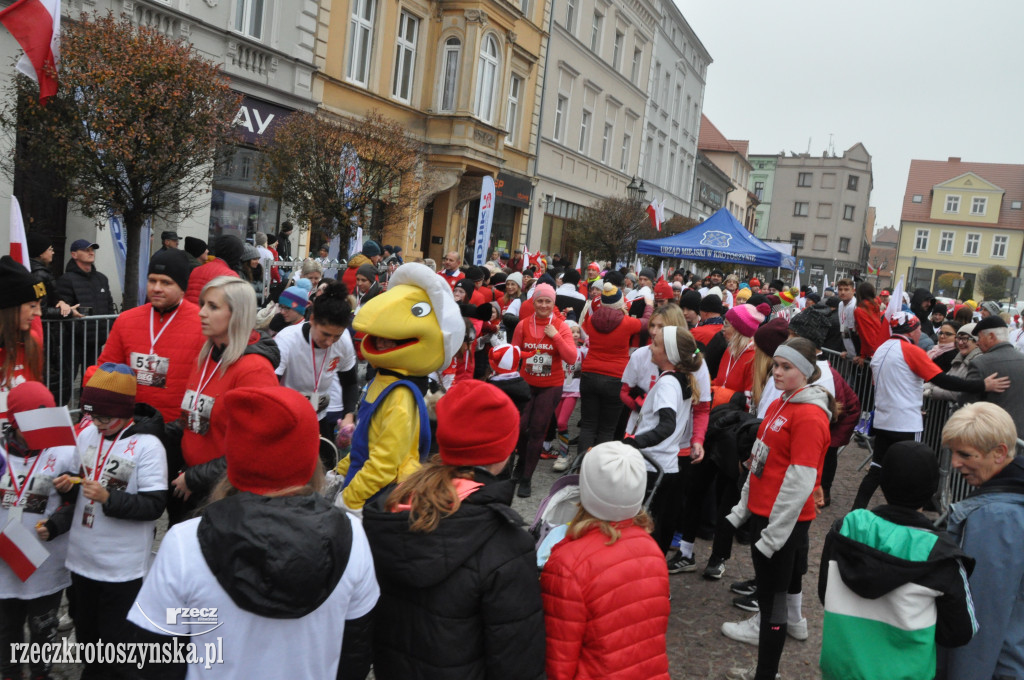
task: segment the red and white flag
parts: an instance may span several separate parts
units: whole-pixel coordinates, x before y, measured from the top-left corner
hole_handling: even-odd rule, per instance
[[[18,200],[12,194],[9,220],[10,228],[10,256],[17,261],[30,270],[30,264],[27,246],[27,241],[22,214]]]
[[[13,519],[7,523],[0,534],[0,559],[7,563],[18,578],[24,583],[50,555],[34,533],[23,525],[20,519]]]
[[[39,84],[40,103],[44,105],[57,91],[56,67],[59,63],[60,9],[60,0],[19,0],[0,12],[0,24],[4,25],[20,45],[24,53],[16,66],[17,70]]]
[[[660,232],[664,213],[663,206],[661,206],[656,198],[652,198],[651,202],[647,208],[646,211],[651,221],[653,227]]]
[[[14,415],[18,428],[30,449],[39,450],[51,447],[68,445],[72,446],[76,444],[76,440],[71,418],[66,406],[23,411]]]
[[[521,267],[521,271],[525,273],[530,263],[530,255],[528,249],[524,245]]]

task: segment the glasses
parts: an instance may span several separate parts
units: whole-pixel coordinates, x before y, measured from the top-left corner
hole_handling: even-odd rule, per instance
[[[959,342],[974,341],[973,336],[965,334],[957,334],[956,337],[956,341]]]
[[[105,426],[118,419],[117,417],[93,415],[92,420],[97,423]]]
[[[936,335],[941,336],[945,336],[950,337],[955,335],[955,333],[951,332],[941,332],[941,331]]]

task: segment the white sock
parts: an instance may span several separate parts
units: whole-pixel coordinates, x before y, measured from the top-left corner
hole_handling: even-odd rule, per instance
[[[693,551],[694,543],[692,542],[680,541],[679,546],[679,551],[682,556],[686,558],[691,558],[693,555]]]
[[[790,623],[799,623],[803,618],[801,611],[802,607],[802,592],[794,594],[787,594],[787,621]]]

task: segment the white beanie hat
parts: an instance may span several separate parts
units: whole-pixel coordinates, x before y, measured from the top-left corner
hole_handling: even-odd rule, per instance
[[[596,446],[585,454],[581,467],[580,480],[580,493],[582,508],[598,519],[615,522],[632,518],[640,511],[645,494],[647,477],[644,460],[638,450],[621,442],[607,442]]]
[[[521,289],[523,285],[523,276],[521,272],[514,272],[508,275],[505,282],[513,282],[517,284]]]

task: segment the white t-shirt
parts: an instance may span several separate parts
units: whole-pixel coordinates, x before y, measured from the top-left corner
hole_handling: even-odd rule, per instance
[[[924,382],[932,379],[941,372],[922,349],[895,336],[881,344],[872,357],[871,364],[875,387],[875,405],[872,426],[880,429],[897,432],[921,432],[923,428],[922,407]]]
[[[687,424],[691,419],[691,399],[684,399],[680,383],[674,376],[666,375],[659,378],[648,393],[639,414],[639,424],[635,434],[638,436],[654,429],[660,421],[658,411],[664,408],[670,408],[676,415],[675,429],[670,437],[642,450],[657,461],[665,473],[678,473],[678,454],[683,445],[683,439]],[[652,467],[647,463],[648,470],[653,471]]]
[[[337,383],[337,371],[351,370],[355,365],[356,358],[354,348],[347,329],[339,340],[326,349],[315,349],[303,330],[308,324],[304,323],[286,327],[274,339],[280,349],[281,359],[275,373],[280,376],[282,385],[300,392],[315,408],[320,418],[328,411],[331,400],[332,383]],[[314,355],[316,371],[314,375]]]
[[[632,387],[639,387],[646,392],[650,392],[661,373],[651,359],[651,349],[648,345],[639,348],[632,354],[622,377],[622,382]],[[701,366],[695,374],[700,391],[699,402],[711,402],[711,381],[706,362],[702,362]],[[639,412],[633,411],[629,416],[626,430],[627,434],[633,432],[639,418]],[[692,419],[690,419],[684,437],[684,444],[680,448],[689,447],[692,434]]]
[[[771,374],[769,374],[766,384],[762,392],[760,401],[757,406],[757,417],[763,420],[766,416],[767,410],[770,404],[782,395],[782,391],[776,388]],[[823,386],[834,398],[835,396],[835,386],[834,381],[830,367],[827,361],[819,359],[816,363],[821,372],[820,378],[812,384]]]
[[[22,525],[36,537],[36,524],[49,518],[60,506],[61,500],[52,483],[52,479],[70,470],[77,469],[75,446],[63,446],[45,449],[36,457],[8,456],[1,446],[0,452],[9,463],[5,473],[0,477],[0,527],[6,526],[10,509],[16,496],[11,478],[12,469],[19,482],[19,490],[23,484],[27,484],[17,504],[22,508]],[[50,555],[25,582],[21,581],[4,561],[0,558],[0,599],[33,599],[54,593],[70,585],[70,576],[65,564],[69,535],[65,533],[49,541],[39,540]],[[33,473],[26,483],[24,479],[31,469]]]
[[[91,502],[79,492],[72,522],[66,565],[73,572],[94,580],[106,582],[124,582],[142,577],[146,572],[154,538],[155,521],[141,521],[108,517],[99,503]],[[84,475],[92,479],[97,458],[106,459],[99,482],[109,489],[118,489],[130,494],[154,491],[166,491],[168,487],[167,461],[164,447],[156,436],[145,434],[126,435],[115,441],[102,438],[93,423],[79,434],[75,469],[82,466]]]
[[[354,620],[371,612],[379,596],[371,552],[361,523],[349,517],[353,533],[349,559],[341,579],[332,594],[314,611],[298,619],[271,619],[239,608],[218,582],[203,557],[197,536],[199,518],[186,521],[171,528],[164,537],[157,557],[128,616],[128,620],[145,629],[161,635],[183,635],[203,630],[192,624],[166,624],[167,608],[216,608],[217,629],[192,637],[202,654],[205,644],[222,639],[223,663],[213,665],[208,670],[198,663],[189,665],[186,677],[190,680],[200,679],[301,678],[328,680],[336,677],[346,619]]]

